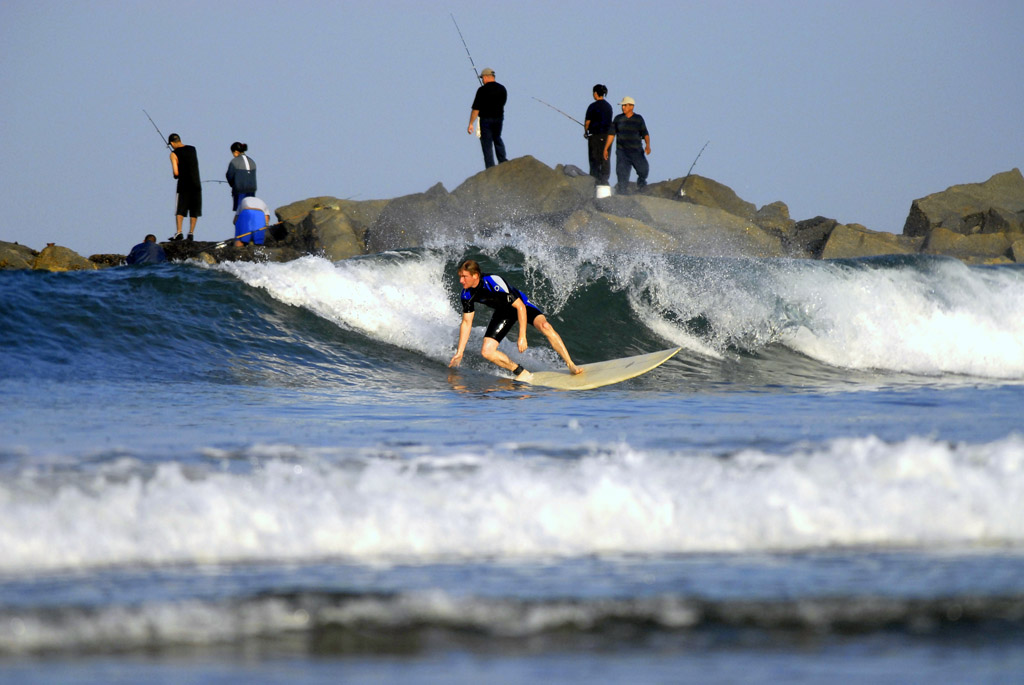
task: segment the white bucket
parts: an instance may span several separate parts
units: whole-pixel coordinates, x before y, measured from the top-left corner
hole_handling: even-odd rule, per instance
[[[597,199],[609,197],[611,196],[611,187],[608,185],[596,185],[596,197]]]

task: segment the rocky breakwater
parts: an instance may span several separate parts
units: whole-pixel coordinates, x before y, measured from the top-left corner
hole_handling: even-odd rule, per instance
[[[641,194],[596,198],[594,179],[569,166],[550,167],[527,155],[476,174],[449,193],[440,183],[426,191],[389,200],[354,201],[328,197],[310,198],[276,210],[292,239],[313,251],[318,247],[328,258],[335,259],[405,247],[422,247],[454,242],[470,243],[499,234],[533,237],[553,245],[592,250],[630,251],[638,249],[685,252],[693,254],[775,257],[786,254],[781,237],[774,232],[789,216],[781,202],[762,215],[720,183],[694,176],[686,181],[695,190],[700,186],[702,202],[676,200],[682,178],[650,186]],[[742,204],[742,214],[734,211]]]
[[[641,192],[597,198],[594,180],[574,166],[548,166],[528,155],[480,172],[449,192],[440,182],[424,192],[383,200],[356,201],[328,196],[309,198],[276,209],[279,224],[265,246],[236,248],[208,242],[162,243],[171,261],[196,259],[211,263],[236,260],[286,261],[312,253],[336,260],[394,249],[477,242],[497,235],[580,249],[586,253],[646,251],[678,252],[700,256],[774,257],[838,259],[897,254],[948,255],[976,265],[1024,262],[1024,178],[1018,169],[997,174],[985,182],[960,185],[913,201],[902,235],[871,230],[857,223],[843,224],[823,216],[798,221],[791,218],[786,204],[778,200],[758,208],[721,183],[695,174],[649,185]],[[0,242],[0,268],[83,269],[122,264],[123,255],[94,255],[87,259],[54,244],[39,252],[14,244]]]
[[[594,180],[571,166],[550,167],[527,155],[478,173],[449,193],[440,183],[426,191],[389,200],[354,201],[328,197],[311,198],[276,210],[296,244],[334,259],[404,247],[419,247],[455,242],[470,243],[499,233],[536,238],[549,244],[593,251],[668,250],[695,255],[837,259],[916,253],[951,256],[975,265],[1023,262],[1024,179],[1018,169],[996,175],[984,183],[962,185],[913,201],[903,235],[872,230],[858,223],[843,224],[823,216],[798,221],[791,218],[786,204],[778,200],[758,208],[721,183],[698,175],[664,181],[628,195],[596,198]]]

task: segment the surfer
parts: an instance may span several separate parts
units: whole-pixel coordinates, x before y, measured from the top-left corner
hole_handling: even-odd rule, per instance
[[[202,190],[196,150],[193,146],[183,144],[178,134],[172,133],[167,140],[172,149],[170,155],[173,177],[177,179],[176,214],[176,234],[169,239],[175,241],[183,240],[182,227],[184,217],[190,214],[190,230],[188,236],[189,241],[193,240],[197,219],[201,216],[202,204]]]
[[[511,360],[508,356],[497,348],[514,324],[519,323],[518,349],[521,354],[527,349],[526,325],[531,324],[546,336],[553,349],[561,356],[572,374],[580,374],[583,370],[574,364],[563,341],[540,309],[530,302],[527,296],[499,276],[482,273],[479,264],[473,260],[465,260],[458,269],[458,279],[463,288],[461,298],[463,312],[457,351],[449,363],[450,368],[460,364],[470,336],[476,303],[481,303],[494,309],[494,313],[486,330],[481,352],[485,359],[511,372],[516,380],[530,381],[531,373]]]

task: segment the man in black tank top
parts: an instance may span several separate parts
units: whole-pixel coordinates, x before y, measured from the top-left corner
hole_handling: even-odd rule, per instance
[[[201,216],[202,204],[202,192],[200,175],[196,150],[193,146],[182,144],[179,134],[173,133],[167,139],[172,148],[170,158],[174,177],[177,181],[176,212],[176,233],[170,240],[183,240],[182,229],[183,220],[186,215],[190,215],[190,230],[187,240],[192,241],[198,217]]]

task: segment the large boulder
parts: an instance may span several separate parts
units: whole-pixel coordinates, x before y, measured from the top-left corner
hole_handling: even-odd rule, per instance
[[[743,200],[729,187],[711,179],[692,174],[688,177],[674,179],[649,185],[642,191],[644,195],[682,201],[703,206],[715,208],[746,219],[754,219],[757,209],[754,204]]]
[[[561,167],[554,170],[531,156],[524,156],[492,167],[467,179],[451,193],[466,221],[479,226],[513,225],[540,215],[559,215],[566,216],[590,203],[594,198],[593,181],[585,177],[570,178]]]
[[[650,218],[648,222],[651,226],[671,236],[676,244],[676,251],[692,255],[713,256],[782,257],[782,244],[779,238],[768,234],[749,220],[719,208],[653,197],[640,196],[635,198],[640,206]]]
[[[355,201],[328,196],[320,196],[285,205],[275,210],[278,220],[284,224],[285,235],[278,241],[281,247],[288,247],[302,254],[319,253],[336,260],[366,253],[366,236],[390,200]]]
[[[925,236],[938,227],[963,235],[1024,232],[1024,178],[1018,168],[997,174],[984,182],[952,186],[944,191],[914,200],[903,230],[905,236]]]
[[[35,250],[19,244],[0,241],[0,269],[10,270],[19,269],[31,269],[34,261],[38,254]]]
[[[674,251],[677,243],[671,236],[637,219],[588,209],[580,209],[572,213],[562,224],[557,244],[578,248],[582,251],[595,250],[602,252],[659,251]]]
[[[32,269],[58,272],[84,270],[96,270],[98,265],[68,248],[49,243],[33,261]]]
[[[967,261],[984,260],[1011,256],[1012,242],[1005,233],[965,235],[942,227],[931,230],[925,239],[922,248],[922,253],[951,256]]]
[[[821,216],[810,219],[796,222],[790,233],[784,239],[784,247],[791,256],[800,257],[820,258],[825,245],[832,231],[838,224],[837,220]]]
[[[368,230],[366,240],[366,251],[373,253],[399,248],[424,246],[434,240],[465,235],[467,222],[457,203],[440,182],[425,192],[403,196],[392,200],[386,205]]]
[[[854,258],[892,254],[908,254],[917,253],[924,239],[897,235],[892,233],[872,231],[858,224],[838,224],[833,227],[827,238],[821,253],[821,259],[833,259]]]
[[[1021,237],[1014,240],[1011,246],[1011,256],[1016,263],[1024,263],[1024,237]]]
[[[796,223],[790,216],[789,209],[785,202],[777,201],[763,206],[755,213],[753,220],[758,226],[767,232],[780,238],[784,238],[792,233]]]

